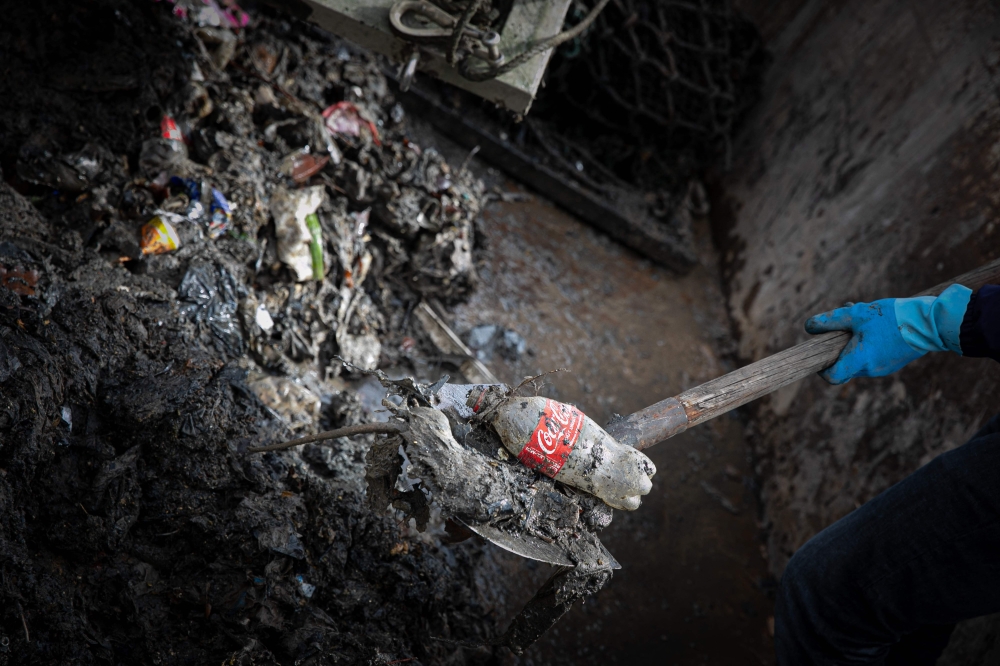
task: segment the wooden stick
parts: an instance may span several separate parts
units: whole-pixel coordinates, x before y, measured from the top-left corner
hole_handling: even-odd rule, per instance
[[[618,440],[641,450],[681,432],[692,426],[704,422],[828,367],[835,362],[851,337],[851,333],[840,331],[817,335],[802,343],[660,402],[609,424],[606,430]],[[916,296],[933,296],[939,294],[952,284],[961,284],[975,290],[986,284],[1000,283],[1000,259],[922,292]]]
[[[379,422],[375,423],[363,423],[349,426],[308,436],[282,443],[247,449],[248,454],[281,450],[308,443],[315,443],[338,438],[364,434],[392,434],[402,432],[405,428],[404,424],[389,422]]]

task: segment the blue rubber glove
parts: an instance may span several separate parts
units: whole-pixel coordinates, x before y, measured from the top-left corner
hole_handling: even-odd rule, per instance
[[[842,330],[852,332],[852,337],[834,365],[819,374],[831,384],[843,384],[855,377],[879,377],[893,373],[930,351],[951,351],[962,354],[959,338],[961,324],[972,293],[970,289],[957,284],[949,287],[938,297],[924,297],[901,299],[884,299],[868,303],[858,303],[811,317],[805,324],[806,331],[813,334]]]

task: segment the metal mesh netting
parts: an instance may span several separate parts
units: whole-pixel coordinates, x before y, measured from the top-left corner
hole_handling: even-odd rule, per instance
[[[765,58],[756,29],[725,0],[678,2],[667,0],[612,0],[591,28],[581,37],[561,47],[552,59],[545,88],[532,115],[547,125],[617,177],[645,189],[675,189],[684,184],[691,172],[705,167],[722,155],[726,158],[735,122],[756,98]],[[570,20],[584,16],[597,0],[574,3]]]
[[[470,127],[457,133],[465,139],[478,133],[487,134],[487,144],[499,144],[492,159],[517,178],[527,172],[539,190],[583,219],[633,249],[680,273],[697,264],[692,220],[708,213],[708,201],[700,181],[716,164],[729,162],[730,142],[740,118],[758,98],[767,57],[755,26],[732,7],[730,0],[574,0],[562,37],[551,36],[521,53],[530,53],[544,43],[565,39],[552,56],[544,82],[528,118],[515,117],[491,103],[477,101],[455,89],[441,85],[438,94],[453,121],[434,123],[448,133],[453,124]],[[473,12],[470,25],[502,31],[505,17],[501,0],[433,0],[455,14]]]

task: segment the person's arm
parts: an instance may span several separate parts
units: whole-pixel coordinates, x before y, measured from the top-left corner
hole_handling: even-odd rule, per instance
[[[971,296],[960,328],[961,353],[966,356],[975,357],[988,357],[1000,362],[1000,285],[985,285]]]
[[[852,337],[834,365],[819,374],[830,383],[842,384],[857,376],[885,376],[900,369],[910,362],[931,351],[949,351],[968,356],[985,356],[1000,360],[1000,286],[986,285],[976,293],[956,283],[936,297],[931,296],[900,299],[884,299],[868,303],[857,303],[812,317],[805,323],[806,330],[813,334],[840,330],[852,332]]]

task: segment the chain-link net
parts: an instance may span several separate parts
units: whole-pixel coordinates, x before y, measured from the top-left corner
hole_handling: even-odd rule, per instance
[[[692,171],[700,169],[722,156],[728,160],[729,144],[736,121],[757,97],[764,57],[757,30],[725,0],[612,0],[585,35],[561,47],[552,59],[545,87],[532,114],[592,159],[571,161],[576,166],[590,161],[627,182],[645,189],[675,188],[684,184]],[[597,0],[574,3],[570,19],[583,17]]]
[[[581,32],[554,51],[545,80],[528,118],[516,118],[491,104],[471,101],[454,89],[442,88],[441,97],[461,112],[463,121],[479,124],[513,149],[524,160],[556,177],[552,196],[558,199],[570,189],[596,196],[600,207],[608,211],[597,226],[619,225],[621,242],[677,270],[687,270],[696,263],[690,215],[705,215],[708,205],[698,179],[715,164],[728,164],[732,137],[740,118],[758,97],[767,57],[756,28],[725,0],[575,0],[563,34]],[[502,31],[508,5],[499,0],[433,0],[454,15],[475,10],[469,25]],[[588,24],[596,7],[604,9]]]

